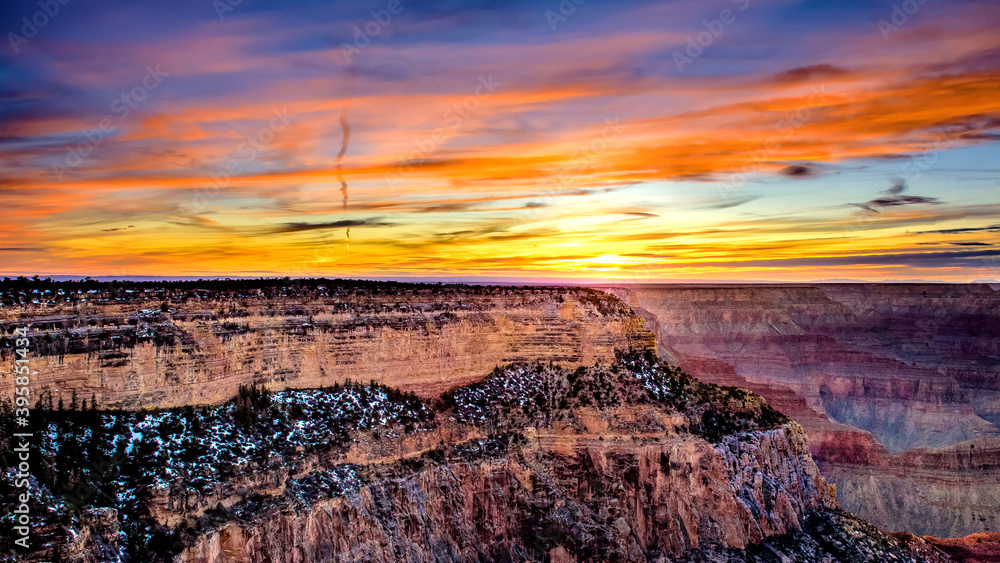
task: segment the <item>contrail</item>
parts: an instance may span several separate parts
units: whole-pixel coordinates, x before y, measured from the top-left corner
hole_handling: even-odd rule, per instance
[[[340,115],[340,123],[342,130],[342,146],[336,158],[336,166],[338,178],[341,184],[342,202],[344,213],[347,209],[348,195],[348,185],[341,171],[342,167],[341,163],[347,151],[349,145],[351,129],[346,117],[346,109],[342,109]],[[350,228],[348,227],[346,231],[347,240],[346,244],[348,255],[350,251],[349,245],[350,237]]]
[[[340,171],[342,167],[341,163],[347,151],[350,139],[351,128],[346,118],[346,109],[342,109],[340,115],[340,124],[343,132],[342,139],[342,146],[336,158],[336,167],[339,180],[341,184],[341,191],[343,198],[343,208],[346,212],[348,197],[348,187],[343,175]]]

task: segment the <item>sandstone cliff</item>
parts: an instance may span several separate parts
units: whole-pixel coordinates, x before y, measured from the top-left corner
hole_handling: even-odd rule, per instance
[[[272,282],[203,282],[212,292],[172,287],[116,286],[84,291],[73,286],[52,285],[59,298],[31,299],[32,294],[7,295],[0,327],[0,376],[7,374],[14,327],[28,326],[36,392],[47,389],[68,405],[74,392],[82,399],[94,397],[103,408],[146,409],[220,403],[234,396],[240,384],[260,383],[272,389],[320,387],[349,379],[381,382],[430,397],[476,379],[502,363],[543,359],[572,367],[613,359],[615,350],[650,349],[656,344],[638,316],[621,303],[593,290],[566,288],[463,287],[324,280],[310,280],[282,286]],[[11,388],[0,389],[0,397],[11,397]]]
[[[358,486],[340,497],[318,500],[309,507],[284,499],[250,522],[230,523],[205,535],[179,556],[179,563],[354,561],[449,561],[538,560],[559,555],[563,560],[594,561],[607,560],[644,561],[675,556],[704,545],[743,548],[769,537],[800,529],[800,518],[832,501],[807,451],[802,433],[790,427],[733,437],[717,448],[701,440],[672,437],[657,441],[612,433],[596,435],[533,432],[522,447],[504,454],[469,461],[447,450],[443,462],[415,471],[402,471],[394,465],[358,468]]]

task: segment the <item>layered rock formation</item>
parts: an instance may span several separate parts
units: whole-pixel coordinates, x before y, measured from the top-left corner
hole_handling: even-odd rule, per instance
[[[397,465],[358,467],[358,487],[341,496],[302,506],[290,494],[249,523],[230,523],[205,535],[178,557],[180,563],[349,561],[367,562],[430,561],[557,559],[647,561],[662,555],[672,557],[705,545],[739,548],[801,528],[800,518],[832,501],[808,453],[801,431],[788,427],[777,430],[732,437],[721,447],[681,436],[638,437],[614,432],[582,434],[542,430],[529,433],[526,444],[506,455],[467,460],[448,449],[444,464],[433,463],[417,471],[403,471]]]
[[[863,507],[865,518],[885,529],[917,530],[939,536],[952,535],[954,531],[1000,529],[1000,516],[996,513],[1000,502],[1000,438],[986,438],[941,449],[921,448],[895,455],[890,454],[876,444],[854,444],[849,448],[842,442],[826,440],[816,458],[826,477],[837,484],[839,496]]]
[[[930,537],[924,538],[927,542],[948,555],[957,563],[991,563],[1000,560],[1000,534],[992,533],[980,533],[961,538],[942,539]]]
[[[462,287],[312,280],[304,287],[275,287],[275,282],[203,282],[211,291],[172,286],[102,289],[89,292],[55,286],[60,298],[36,303],[30,293],[15,300],[8,293],[0,327],[0,377],[9,372],[14,327],[28,327],[32,351],[33,386],[37,392],[47,389],[68,405],[74,393],[82,400],[94,397],[103,408],[145,409],[221,403],[235,395],[240,384],[259,383],[273,389],[318,387],[348,380],[373,380],[429,396],[477,379],[499,364],[540,359],[574,367],[612,359],[616,350],[653,348],[654,340],[639,317],[621,303],[593,290],[565,288]],[[11,398],[12,388],[2,388],[0,397]]]
[[[35,486],[45,496],[28,503],[50,533],[31,556],[83,562],[128,561],[195,563],[278,561],[667,561],[690,552],[725,554],[802,532],[807,519],[821,517],[835,505],[834,495],[811,459],[802,429],[745,391],[705,385],[643,353],[619,354],[613,363],[572,370],[550,363],[516,364],[497,369],[477,383],[454,389],[433,403],[375,384],[270,394],[245,388],[234,402],[201,410],[183,409],[153,413],[39,410],[31,416],[46,432],[35,455],[44,462]],[[890,552],[916,562],[913,551],[895,544],[868,553],[867,562]],[[107,451],[117,451],[122,458],[109,465],[95,462]],[[80,483],[94,482],[93,494],[79,499]],[[2,480],[4,501],[17,492]],[[88,506],[79,516],[68,507],[81,502]]]
[[[888,529],[940,536],[959,536],[986,530],[1000,530],[1000,471],[995,464],[1000,380],[1000,294],[987,285],[825,284],[802,286],[646,286],[606,289],[635,307],[656,334],[660,354],[703,380],[752,389],[805,427],[817,462],[837,486],[842,506]]]

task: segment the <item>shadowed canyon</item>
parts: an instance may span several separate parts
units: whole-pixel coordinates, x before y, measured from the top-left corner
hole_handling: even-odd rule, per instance
[[[1000,441],[997,437],[1000,415],[1000,294],[988,285],[904,284],[818,284],[769,286],[647,286],[607,289],[635,307],[656,335],[659,355],[703,380],[750,389],[801,424],[809,435],[812,454],[826,477],[836,484],[840,505],[886,529],[947,537],[1000,529]]]

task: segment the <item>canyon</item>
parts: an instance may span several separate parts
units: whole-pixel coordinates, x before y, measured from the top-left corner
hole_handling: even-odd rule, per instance
[[[635,307],[655,334],[660,356],[707,381],[748,388],[805,427],[813,455],[824,474],[836,485],[841,506],[885,529],[945,537],[1000,530],[1000,454],[997,429],[1000,388],[1000,294],[990,285],[904,284],[817,284],[813,285],[685,286],[636,286],[604,288]]]
[[[40,514],[33,553],[16,555],[18,561],[227,563],[349,561],[913,561],[986,561],[997,540],[986,533],[955,540],[934,539],[996,529],[1000,449],[996,413],[996,296],[987,286],[767,287],[504,287],[331,280],[229,280],[143,283],[35,282],[1,286],[0,370],[12,364],[15,328],[28,327],[38,443],[33,445],[31,513]],[[0,445],[9,448],[15,420],[5,410]],[[0,484],[5,509],[14,504],[7,472]],[[10,544],[0,544],[0,561],[15,561]],[[4,387],[0,404],[14,398]]]

